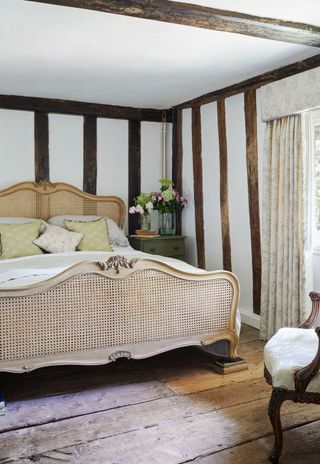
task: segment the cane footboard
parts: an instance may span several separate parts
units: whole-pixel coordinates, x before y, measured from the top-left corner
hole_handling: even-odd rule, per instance
[[[123,357],[139,359],[181,346],[210,344],[219,340],[229,340],[229,357],[235,357],[238,340],[236,321],[239,293],[238,281],[233,274],[223,271],[194,274],[180,271],[154,259],[140,259],[133,263],[124,259],[120,268],[95,262],[86,262],[75,265],[58,275],[41,283],[18,289],[0,290],[0,371],[25,372],[39,367],[57,364],[103,364]]]

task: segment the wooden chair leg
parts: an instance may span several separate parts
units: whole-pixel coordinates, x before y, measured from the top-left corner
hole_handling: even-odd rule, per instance
[[[274,464],[278,464],[282,450],[283,444],[283,435],[280,414],[281,405],[286,400],[285,391],[281,389],[273,388],[269,404],[268,411],[269,417],[273,428],[274,434],[274,446],[270,453],[268,457],[270,461]]]

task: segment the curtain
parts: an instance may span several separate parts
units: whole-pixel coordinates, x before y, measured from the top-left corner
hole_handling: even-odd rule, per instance
[[[308,262],[308,201],[307,162],[304,123],[303,115],[294,115],[267,122],[264,147],[264,175],[262,237],[262,283],[261,306],[261,324],[260,335],[262,339],[268,339],[282,326],[292,327],[297,326],[304,320],[306,313],[306,281]]]

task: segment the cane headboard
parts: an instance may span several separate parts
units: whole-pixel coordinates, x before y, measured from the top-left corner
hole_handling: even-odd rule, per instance
[[[63,183],[57,183],[41,182],[37,183],[29,182],[23,182],[0,191],[0,216],[7,216],[41,218],[45,220],[53,216],[62,215],[95,215],[112,218],[119,226],[123,227],[126,208],[124,203],[119,197],[113,196],[98,196],[86,193],[69,184]]]

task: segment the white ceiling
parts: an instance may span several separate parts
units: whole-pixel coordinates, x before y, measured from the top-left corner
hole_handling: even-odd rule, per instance
[[[140,107],[166,108],[202,94],[319,53],[320,49],[221,32],[206,30],[90,11],[15,0],[0,0],[0,93],[68,99]],[[195,3],[254,14],[306,22],[320,25],[320,13],[319,0],[306,0],[299,2],[272,0],[265,1],[247,0],[200,0]]]

